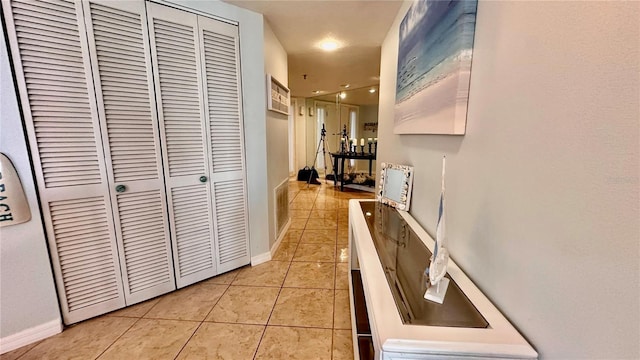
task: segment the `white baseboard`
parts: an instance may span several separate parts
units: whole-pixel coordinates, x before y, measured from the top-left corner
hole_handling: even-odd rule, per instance
[[[61,319],[58,319],[42,324],[2,338],[0,338],[0,355],[19,348],[62,332],[63,329]]]
[[[284,226],[278,238],[274,243],[270,250],[271,258],[274,255],[280,244],[284,238],[291,224],[291,218],[289,218],[287,222]]]
[[[260,264],[271,260],[275,252],[282,241],[291,224],[291,217],[288,221],[284,227],[280,235],[276,241],[271,248],[269,252],[267,252],[251,257],[251,266],[255,266]]]
[[[271,252],[269,251],[264,253],[251,257],[251,266],[255,266],[271,260]]]

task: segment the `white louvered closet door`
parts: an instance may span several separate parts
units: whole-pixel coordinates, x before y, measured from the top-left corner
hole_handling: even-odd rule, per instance
[[[174,290],[175,286],[160,144],[147,25],[145,5],[143,1],[84,1],[84,11],[89,37],[89,45],[92,62],[98,109],[101,120],[104,147],[120,256],[126,303],[130,305]]]
[[[209,183],[209,165],[207,149],[207,130],[204,118],[203,90],[201,72],[196,15],[157,4],[147,3],[158,111],[162,140],[164,166],[170,217],[176,281],[179,288],[216,275],[216,264],[212,217],[212,195]]]
[[[37,181],[64,320],[68,324],[120,308],[125,305],[117,253],[112,212],[99,124],[96,107],[81,4],[68,1],[55,0],[39,1],[2,1],[19,90]]]
[[[210,176],[213,189],[215,234],[217,247],[217,266],[220,273],[248,264],[250,260],[248,226],[244,149],[238,33],[237,26],[198,16],[200,42],[202,50],[201,55],[203,67],[206,120],[209,136],[207,140],[210,153]]]

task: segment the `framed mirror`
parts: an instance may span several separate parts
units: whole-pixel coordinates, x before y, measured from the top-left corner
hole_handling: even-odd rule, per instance
[[[381,174],[378,195],[378,201],[391,206],[400,210],[409,211],[412,188],[413,172],[413,167],[404,165],[381,163]]]
[[[305,148],[300,150],[300,154],[304,155],[306,165],[311,166],[316,159],[316,169],[320,170],[324,168],[322,153],[318,154],[318,145],[320,140],[322,125],[326,127],[327,152],[339,152],[341,148],[341,140],[343,132],[346,126],[347,137],[357,140],[357,152],[369,153],[368,138],[377,140],[378,108],[378,84],[371,85],[359,88],[349,88],[339,92],[321,93],[316,96],[304,99],[306,107],[311,110],[305,114],[305,122],[300,128],[304,133],[304,139],[300,143]],[[377,192],[377,186],[373,185],[377,170],[375,161],[373,161],[370,171],[369,160],[346,160],[344,169],[351,169],[346,172],[353,175],[349,181],[354,180],[357,174],[362,174],[366,178],[368,187],[371,179],[371,192]],[[370,152],[376,152],[377,144],[372,144]],[[361,139],[365,139],[364,148],[360,147]],[[331,164],[328,164],[328,170],[331,171]]]

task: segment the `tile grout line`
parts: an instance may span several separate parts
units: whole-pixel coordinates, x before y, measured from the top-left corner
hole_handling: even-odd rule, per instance
[[[141,320],[154,308],[161,302],[161,298],[158,301],[139,317],[136,318],[136,321],[133,322],[131,326],[130,326],[121,334],[104,350],[94,359],[98,359],[104,355],[113,345],[129,331]],[[155,298],[159,298],[165,295],[166,294],[164,294],[157,297]],[[148,301],[153,299],[148,299],[150,300],[145,300]]]
[[[43,342],[46,338],[38,341],[29,349],[22,354],[15,358],[15,360],[18,360],[24,357],[24,356],[35,348]],[[17,348],[17,349],[12,350],[4,354],[0,354],[0,356],[10,353],[19,349],[21,348]],[[26,345],[24,346],[27,346],[32,345],[30,344]]]
[[[178,358],[180,354],[191,340],[195,334],[200,328],[202,326],[203,322],[200,322],[193,332],[177,353],[174,358],[174,360]]]
[[[141,320],[143,319],[144,315],[146,315],[151,309],[157,305],[157,303],[146,312],[142,316],[138,318],[110,344],[94,359],[98,359],[104,355],[112,346],[128,332]]]
[[[237,272],[234,277],[229,283],[230,284],[213,284],[216,285],[226,285],[226,287],[222,294],[220,296],[216,301],[212,307],[207,313],[187,340],[180,349],[174,358],[174,360],[177,359],[180,354],[191,340],[204,323],[206,319],[213,310],[220,300],[228,290],[230,286],[230,285],[237,276]]]
[[[351,331],[351,329],[339,328],[334,328],[315,326],[310,326],[294,325],[290,325],[272,324],[274,325],[269,325],[269,327],[291,328],[307,329],[328,330],[336,330]],[[247,325],[257,325],[255,324],[244,324]]]
[[[226,294],[231,285],[231,284],[235,279],[237,277],[238,273],[236,273],[234,277],[229,283],[230,284],[225,284],[226,286],[225,290],[223,292],[215,302],[214,304],[204,317],[200,322],[196,328],[192,333],[187,340],[180,349],[174,358],[174,360],[177,359],[182,352],[188,344],[193,338],[194,336],[204,323],[206,319],[225,294]]]

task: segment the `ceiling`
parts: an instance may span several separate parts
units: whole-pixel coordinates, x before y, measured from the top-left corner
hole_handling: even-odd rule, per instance
[[[364,1],[332,0],[277,1],[269,0],[256,1],[236,0],[223,0],[228,3],[263,14],[288,55],[288,63],[289,87],[294,97],[309,97],[318,96],[312,92],[319,89],[323,94],[334,93],[345,89],[341,85],[349,84],[352,89],[379,84],[380,62],[380,51],[381,45],[402,4],[400,0],[389,1],[375,0]],[[342,47],[330,52],[320,49],[319,42],[329,37],[341,43]]]

